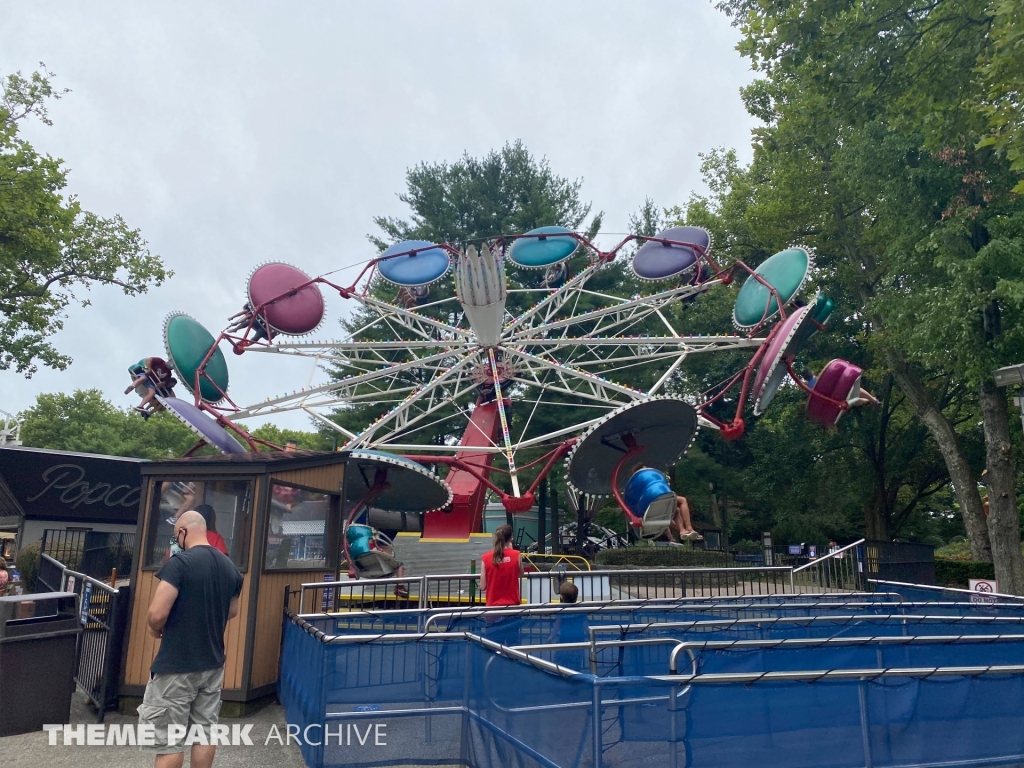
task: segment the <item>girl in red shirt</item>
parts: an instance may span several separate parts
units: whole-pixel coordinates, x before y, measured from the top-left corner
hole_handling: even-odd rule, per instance
[[[517,605],[521,604],[520,589],[520,579],[524,574],[520,553],[511,546],[513,531],[512,527],[506,524],[498,527],[494,535],[494,549],[484,554],[481,559],[483,566],[480,582],[480,590],[486,594],[486,606],[500,606]]]

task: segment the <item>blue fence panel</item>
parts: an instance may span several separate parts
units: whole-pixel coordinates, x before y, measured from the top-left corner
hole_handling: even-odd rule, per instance
[[[589,650],[557,649],[537,654],[583,673],[566,677],[467,639],[424,637],[383,640],[378,635],[413,632],[424,617],[415,613],[316,617],[307,622],[285,620],[278,692],[290,724],[332,732],[334,743],[301,746],[304,759],[315,768],[354,768],[358,766],[462,764],[474,768],[557,768],[600,765],[604,768],[729,767],[877,766],[1015,764],[1024,762],[1024,674],[912,677],[871,672],[865,680],[821,679],[712,683],[652,678],[667,675],[669,655],[677,639],[704,640],[930,636],[950,638],[909,643],[876,641],[846,646],[789,646],[693,650],[698,672],[724,674],[787,671],[1019,665],[1024,657],[1024,640],[963,642],[961,636],[1024,634],[1020,609],[965,605],[906,607],[936,617],[926,621],[881,604],[862,609],[856,620],[841,619],[839,606],[720,607],[714,615],[691,607],[572,613],[504,618],[459,618],[440,628],[474,632],[507,646],[587,641],[591,626],[617,625],[618,631],[598,634],[600,640],[651,638],[665,643],[601,649],[596,676],[590,674]],[[750,615],[756,609],[761,620],[735,626],[707,624],[673,628],[658,625],[684,617],[699,620]],[[773,617],[806,611],[827,619],[773,623]],[[365,635],[365,641],[324,642],[333,635]],[[685,654],[678,665],[684,673],[691,671]],[[987,621],[993,614],[1011,621]]]

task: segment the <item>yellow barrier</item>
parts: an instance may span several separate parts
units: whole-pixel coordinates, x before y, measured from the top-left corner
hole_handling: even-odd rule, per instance
[[[580,556],[572,555],[555,554],[523,553],[522,558],[524,566],[532,566],[538,571],[549,571],[560,565],[564,565],[566,570],[577,571],[591,571],[590,561]]]

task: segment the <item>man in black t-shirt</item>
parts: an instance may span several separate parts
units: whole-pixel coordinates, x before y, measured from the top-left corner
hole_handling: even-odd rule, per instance
[[[158,584],[148,610],[149,632],[162,642],[151,667],[151,675],[139,713],[139,723],[155,725],[156,768],[180,768],[184,760],[184,744],[194,725],[203,729],[207,745],[192,743],[191,768],[211,768],[216,748],[209,726],[218,724],[225,658],[224,635],[227,622],[238,614],[242,577],[229,558],[209,544],[204,516],[195,511],[186,511],[175,523],[174,538],[183,551],[170,558],[157,574]],[[183,726],[187,731],[169,744],[169,725]]]

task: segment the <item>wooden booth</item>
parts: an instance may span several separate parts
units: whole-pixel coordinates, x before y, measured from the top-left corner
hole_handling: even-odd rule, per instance
[[[239,616],[228,623],[225,639],[226,655],[222,700],[244,703],[226,708],[242,715],[246,703],[274,693],[277,681],[285,585],[297,590],[303,582],[322,582],[326,574],[336,578],[340,558],[341,510],[340,500],[347,454],[302,451],[234,454],[159,461],[143,465],[142,512],[139,517],[132,571],[132,606],[120,693],[123,711],[130,711],[141,700],[159,644],[147,631],[147,610],[157,584],[156,573],[170,555],[175,515],[190,508],[213,513],[210,527],[222,536],[229,555],[243,576]]]

